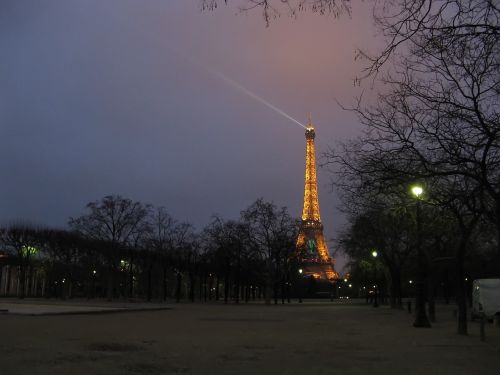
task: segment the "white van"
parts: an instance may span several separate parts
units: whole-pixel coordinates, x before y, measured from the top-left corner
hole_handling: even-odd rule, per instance
[[[472,318],[478,317],[484,312],[486,319],[492,319],[496,314],[500,315],[500,279],[478,279],[473,281],[472,302]]]

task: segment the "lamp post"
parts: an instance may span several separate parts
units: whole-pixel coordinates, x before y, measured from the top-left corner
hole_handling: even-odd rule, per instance
[[[95,298],[96,296],[96,277],[97,271],[94,269],[92,272],[92,298]]]
[[[336,284],[334,279],[330,279],[330,302],[333,302],[334,299],[335,287]]]
[[[299,275],[298,289],[299,299],[299,303],[300,303],[304,302],[302,300],[302,278],[303,270],[301,267],[298,271]]]
[[[377,308],[379,306],[378,303],[378,292],[377,273],[377,268],[376,259],[378,255],[377,251],[375,250],[373,250],[371,254],[374,259],[374,276],[375,280],[374,289],[374,298],[373,307]]]
[[[416,216],[417,236],[416,240],[417,260],[417,274],[415,286],[416,292],[416,299],[415,303],[416,315],[413,325],[415,327],[421,327],[426,328],[431,327],[430,323],[426,314],[425,305],[425,261],[424,254],[421,248],[421,213],[420,202],[423,191],[423,187],[416,185],[411,188],[412,195],[416,198]]]

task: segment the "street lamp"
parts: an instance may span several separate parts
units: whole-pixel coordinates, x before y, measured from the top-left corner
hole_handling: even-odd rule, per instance
[[[94,269],[92,272],[92,288],[91,295],[92,293],[92,298],[95,298],[96,296],[96,277],[97,271]],[[90,292],[89,294],[89,299],[90,297]]]
[[[373,307],[378,307],[378,294],[377,275],[377,268],[376,259],[378,255],[378,252],[375,250],[373,250],[371,254],[374,259],[375,280],[374,291],[374,298]]]
[[[411,190],[413,195],[418,199],[419,199],[423,192],[423,188],[421,186],[417,185],[416,185],[411,188]]]
[[[426,314],[425,305],[425,259],[421,247],[421,210],[420,205],[421,197],[424,191],[420,185],[414,185],[411,189],[412,194],[416,199],[416,216],[417,236],[416,240],[417,260],[418,268],[415,286],[416,292],[416,316],[413,325],[415,327],[431,327],[430,323]]]
[[[298,289],[299,299],[299,303],[302,303],[302,293],[301,288],[302,290],[302,278],[303,270],[301,267],[298,271],[299,275]]]

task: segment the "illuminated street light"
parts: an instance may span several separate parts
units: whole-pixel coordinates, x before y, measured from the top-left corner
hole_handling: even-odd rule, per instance
[[[416,224],[417,234],[416,239],[417,261],[417,273],[415,290],[416,292],[416,299],[415,303],[416,307],[416,311],[415,320],[413,324],[414,327],[431,327],[431,326],[426,313],[425,302],[425,284],[426,286],[425,277],[425,256],[421,248],[422,239],[421,218],[421,196],[423,193],[423,188],[419,185],[415,185],[410,188],[412,193],[416,199]]]
[[[303,269],[301,268],[299,269],[298,270],[299,276],[298,285],[299,303],[302,303],[302,279]]]
[[[371,253],[372,256],[374,261],[374,277],[376,284],[377,282],[377,266],[376,259],[378,255],[378,252],[374,249]],[[378,307],[378,289],[377,285],[374,285],[374,296],[373,307]]]
[[[418,199],[422,195],[423,191],[423,188],[421,186],[417,185],[416,185],[411,188],[411,189],[412,194]]]

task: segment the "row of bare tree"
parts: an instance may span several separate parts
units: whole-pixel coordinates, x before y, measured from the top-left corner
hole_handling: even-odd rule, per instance
[[[428,276],[444,262],[451,264],[458,307],[458,333],[467,334],[466,299],[468,272],[483,277],[500,277],[500,110],[500,8],[495,1],[432,0],[406,1],[380,1],[383,6],[375,7],[375,19],[387,42],[382,52],[373,56],[361,53],[370,62],[366,73],[384,87],[372,104],[367,104],[360,98],[352,110],[363,125],[363,133],[358,138],[339,145],[328,156],[351,223],[342,240],[344,249],[359,267],[363,260],[368,263],[370,249],[376,248],[392,282],[393,296],[397,299],[402,269],[419,265]],[[417,184],[424,189],[419,199],[412,199],[410,189]],[[432,297],[435,282],[430,284],[428,297]],[[424,255],[417,260],[418,251]]]
[[[299,222],[290,217],[286,209],[259,199],[242,212],[239,220],[225,220],[216,216],[201,232],[196,233],[192,225],[175,221],[162,206],[157,208],[119,196],[107,196],[102,199],[88,204],[86,214],[69,220],[69,230],[38,228],[25,224],[13,224],[0,229],[0,247],[9,254],[9,263],[19,269],[20,297],[24,297],[34,274],[44,278],[42,295],[64,297],[79,296],[117,298],[140,298],[162,300],[172,297],[178,301],[182,298],[212,300],[224,299],[226,303],[232,298],[235,302],[263,297],[268,304],[273,296],[277,304],[278,297],[285,298],[289,292],[292,259]]]

